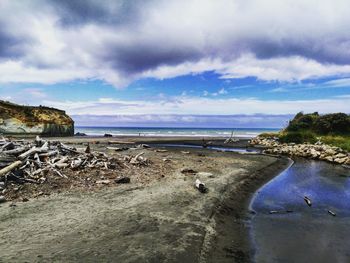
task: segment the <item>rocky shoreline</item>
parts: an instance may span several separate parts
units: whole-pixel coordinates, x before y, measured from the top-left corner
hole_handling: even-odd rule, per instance
[[[250,144],[254,146],[261,146],[265,148],[263,153],[280,155],[295,156],[313,159],[317,160],[321,160],[337,164],[350,165],[350,154],[346,151],[338,147],[327,145],[319,141],[314,144],[305,143],[301,144],[291,143],[280,143],[277,137],[260,137],[258,136],[250,141]]]

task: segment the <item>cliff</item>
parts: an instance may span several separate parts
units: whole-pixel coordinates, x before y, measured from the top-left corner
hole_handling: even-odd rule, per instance
[[[27,106],[23,106],[0,100],[0,133],[7,134],[35,134],[47,136],[70,136],[74,135],[74,122],[64,111],[52,108],[40,106],[39,107]]]

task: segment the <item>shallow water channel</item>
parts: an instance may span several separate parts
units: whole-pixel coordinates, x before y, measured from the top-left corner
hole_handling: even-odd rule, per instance
[[[294,164],[257,191],[251,202],[250,207],[256,213],[251,221],[250,236],[255,252],[254,258],[255,262],[342,262],[346,263],[350,262],[350,170],[339,165],[333,165],[325,162],[301,159],[296,159]],[[304,195],[311,199],[312,205],[308,206],[304,199]],[[329,211],[334,212],[333,216]]]
[[[211,146],[209,145],[205,147],[207,149],[220,151],[231,152],[250,153],[260,153],[261,151],[262,150],[257,148],[251,147],[244,147],[246,148],[238,147],[229,147],[215,146]],[[204,147],[200,145],[188,144],[151,144],[149,145],[160,147],[165,147],[184,148],[188,148],[203,149]]]

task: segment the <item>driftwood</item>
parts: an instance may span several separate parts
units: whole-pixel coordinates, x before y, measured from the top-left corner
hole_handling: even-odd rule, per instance
[[[333,216],[336,216],[336,213],[330,210],[328,210],[328,213]]]
[[[32,141],[25,140],[19,141],[11,141],[5,138],[0,138],[0,183],[4,184],[6,190],[7,180],[17,184],[29,183],[38,184],[42,184],[50,181],[49,177],[54,176],[56,180],[63,180],[67,179],[70,174],[78,175],[77,170],[81,171],[87,169],[114,170],[125,167],[130,168],[128,164],[132,165],[145,166],[149,165],[150,161],[145,157],[143,152],[131,156],[117,154],[119,157],[109,157],[106,153],[94,151],[88,144],[85,148],[78,149],[58,141],[50,141],[37,137]],[[117,179],[114,183],[129,183],[131,179],[126,177]],[[132,142],[112,141],[112,144],[135,144]],[[128,148],[107,147],[115,151],[128,149]],[[141,145],[137,148],[148,148],[148,145]],[[101,180],[97,183],[106,184],[106,180]]]
[[[5,175],[8,174],[8,173],[22,165],[22,161],[15,161],[15,162],[4,168],[0,170],[0,177]]]
[[[164,149],[156,149],[155,152],[160,152],[160,153],[164,152],[168,152],[168,150]]]
[[[202,182],[198,179],[196,179],[195,183],[195,187],[202,193],[206,193],[208,190],[203,182]]]
[[[304,196],[304,201],[305,201],[307,205],[311,207],[312,206],[312,202],[311,199],[306,196]]]
[[[238,140],[240,139],[235,139],[234,136],[234,131],[232,131],[231,134],[230,138],[226,139],[224,142],[224,144],[232,143],[240,141]]]

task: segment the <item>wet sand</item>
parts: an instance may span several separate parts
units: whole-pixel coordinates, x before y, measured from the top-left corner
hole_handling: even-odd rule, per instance
[[[180,148],[169,148],[167,152],[156,152],[154,148],[142,150],[152,163],[151,168],[135,168],[129,172],[132,184],[100,186],[96,188],[71,187],[47,196],[32,198],[27,202],[16,202],[16,207],[6,203],[0,205],[0,262],[176,262],[249,262],[251,255],[248,231],[246,222],[250,217],[247,209],[250,198],[257,188],[284,169],[289,161],[285,158],[255,154],[242,154],[230,152],[221,152],[204,149],[185,149],[191,153],[185,155]],[[153,143],[175,142],[200,143],[192,138],[113,138],[82,138],[59,138],[73,145],[80,145],[90,141],[92,147],[97,150],[105,150],[108,141],[119,140]],[[196,178],[206,183],[209,193],[201,194],[193,185]],[[184,167],[198,171],[198,174],[184,174],[180,172]],[[163,158],[171,159],[169,163],[164,164]],[[224,143],[222,139],[214,144]]]

